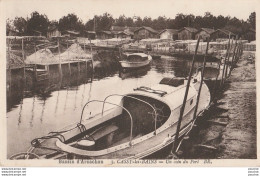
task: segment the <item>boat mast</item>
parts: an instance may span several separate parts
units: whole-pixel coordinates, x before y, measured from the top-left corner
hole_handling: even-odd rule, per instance
[[[195,60],[197,53],[200,40],[201,37],[200,34],[197,40],[197,43],[194,55],[193,56],[192,65],[190,69],[188,81],[186,87],[186,89],[184,97],[182,106],[180,110],[180,114],[178,122],[177,127],[175,138],[173,145],[173,150],[175,153],[178,147],[179,139],[179,135],[181,124],[181,123],[183,116],[186,103],[189,90],[192,74],[192,73],[194,66]]]

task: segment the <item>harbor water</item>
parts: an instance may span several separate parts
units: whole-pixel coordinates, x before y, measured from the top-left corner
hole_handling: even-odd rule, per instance
[[[152,60],[150,67],[148,67],[132,71],[122,72],[117,68],[104,70],[96,70],[93,76],[85,72],[62,77],[43,81],[36,84],[31,88],[26,87],[26,82],[18,87],[20,88],[12,87],[11,86],[7,100],[7,151],[8,158],[14,154],[26,151],[30,146],[30,142],[35,138],[46,135],[50,132],[54,132],[72,123],[79,123],[82,109],[87,101],[94,100],[102,100],[109,95],[114,94],[125,94],[131,92],[135,88],[142,86],[150,86],[159,83],[162,78],[167,77],[187,77],[191,66],[191,61],[166,56],[162,56],[162,58],[157,60]],[[187,142],[189,147],[192,142],[195,146],[199,143],[212,145],[212,130],[207,131],[212,128],[216,131],[219,127],[204,122],[205,118],[200,126],[200,132],[196,131],[191,136],[191,142]],[[207,158],[230,157],[229,155],[219,156],[225,152],[222,151],[216,151],[220,154],[203,153],[198,147],[194,152],[194,148],[188,148],[184,146],[186,154],[182,155],[183,158]],[[84,117],[90,116],[96,113],[100,113],[102,104],[94,104],[87,107]],[[203,64],[200,62],[196,62],[194,71]],[[217,112],[212,111],[212,114],[208,117],[215,116],[220,110],[215,111]],[[216,140],[219,146],[221,136],[217,135]],[[115,98],[108,101],[118,101],[120,97]],[[253,154],[244,158],[255,158]],[[167,157],[160,154],[155,158]],[[222,134],[223,130],[220,130],[218,134]],[[227,106],[225,112],[230,108]],[[255,111],[254,107],[249,109]]]
[[[129,72],[121,72],[118,70],[107,72],[95,72],[92,80],[91,75],[84,74],[64,77],[55,81],[51,80],[40,83],[31,90],[27,91],[26,86],[21,90],[12,91],[7,102],[7,125],[8,149],[7,153],[8,157],[16,153],[26,151],[33,139],[47,134],[52,131],[56,131],[67,125],[79,122],[82,109],[85,103],[93,99],[102,100],[107,96],[111,94],[125,94],[140,86],[150,86],[159,83],[163,77],[184,76],[188,76],[190,62],[171,57],[165,57],[158,60],[153,60],[150,67],[140,69]],[[200,65],[203,63],[198,63],[195,65]]]

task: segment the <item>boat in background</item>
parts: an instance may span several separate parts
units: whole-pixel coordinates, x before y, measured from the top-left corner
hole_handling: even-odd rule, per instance
[[[153,60],[161,59],[161,55],[151,54],[153,55],[151,55]]]
[[[125,70],[130,69],[134,69],[147,66],[149,65],[152,59],[153,58],[149,55],[142,53],[127,53],[129,54],[125,54],[125,56],[123,60],[119,61],[122,69]]]

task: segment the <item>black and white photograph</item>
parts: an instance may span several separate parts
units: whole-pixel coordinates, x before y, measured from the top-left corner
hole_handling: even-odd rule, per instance
[[[73,166],[79,164],[83,166],[102,166],[106,163],[116,166],[154,166],[158,165],[169,166],[188,161],[189,165],[196,164],[208,164],[220,166],[232,165],[233,160],[236,166],[259,166],[257,151],[257,121],[256,62],[256,10],[259,0],[200,0],[196,1],[188,0],[95,0],[46,0],[0,0],[3,19],[1,24],[3,29],[1,50],[2,72],[5,76],[1,77],[2,85],[1,109],[2,113],[0,137],[1,147],[1,164],[12,166],[41,166],[40,161],[46,166]]]

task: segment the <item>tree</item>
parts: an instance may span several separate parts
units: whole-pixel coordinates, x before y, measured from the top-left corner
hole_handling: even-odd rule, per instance
[[[153,23],[152,26],[154,28],[160,30],[168,28],[168,22],[167,24],[168,19],[164,16],[160,16],[156,19],[154,19],[152,23]]]
[[[169,19],[171,18],[167,19],[167,28],[173,29],[177,29],[175,25],[175,20],[173,19]]]
[[[129,18],[126,18],[125,22],[126,26],[133,26],[134,24],[134,22],[132,18],[131,17],[127,17]]]
[[[27,32],[27,21],[22,17],[15,17],[14,22],[13,21],[15,29],[19,31],[19,32],[23,34]]]
[[[203,27],[206,28],[215,28],[215,25],[216,17],[215,17],[209,12],[205,12],[205,14],[203,18]]]
[[[114,21],[113,17],[108,13],[104,13],[103,15],[98,18],[97,25],[97,30],[110,30],[111,26],[113,25]]]
[[[85,29],[83,28],[85,28],[83,23],[82,20],[81,20],[73,13],[66,15],[65,17],[64,15],[60,20],[59,18],[59,22],[58,26],[59,30],[63,31],[66,30],[70,30],[81,31]]]
[[[14,27],[13,20],[12,20],[8,18],[6,21],[6,29],[14,29]]]
[[[94,29],[94,19],[90,19],[92,20],[87,21],[85,25],[85,29],[89,31],[95,30]]]
[[[141,18],[138,16],[139,17],[135,16],[134,19],[134,24],[136,27],[140,27],[143,26],[143,22],[142,18]]]
[[[152,17],[144,17],[142,21],[142,25],[144,26],[148,26],[151,27],[153,22],[151,18]]]
[[[219,29],[224,28],[229,20],[230,19],[223,17],[225,16],[219,15],[216,19],[215,25],[216,29]]]
[[[252,28],[255,29],[256,29],[256,12],[252,12],[250,15],[248,21],[247,19],[248,23],[250,23]]]
[[[46,15],[42,15],[40,14],[36,11],[31,14],[31,18],[28,20],[27,27],[27,32],[29,35],[33,35],[35,31],[39,31],[42,32],[43,35],[46,35],[48,27],[49,21]]]
[[[95,15],[93,19],[90,20],[85,24],[85,28],[88,30],[93,30],[97,31],[106,30],[110,30],[111,26],[116,23],[115,22],[115,21],[111,15],[107,13],[105,13],[101,16],[99,16]],[[95,26],[94,28],[94,24],[95,22]]]
[[[120,15],[118,19],[115,19],[115,23],[113,23],[117,26],[125,26],[126,24],[126,17],[124,15]]]
[[[59,21],[53,20],[49,22],[49,25],[52,26],[58,26],[59,23],[57,22]]]
[[[196,16],[194,20],[194,22],[193,26],[198,29],[204,27],[204,21],[202,16]]]
[[[242,26],[242,22],[238,19],[235,17],[229,20],[224,28],[234,33],[240,35],[238,36],[242,35],[243,31]]]
[[[175,23],[175,27],[178,29],[185,27],[187,24],[185,21],[185,15],[181,13],[179,14],[177,14],[174,21]]]

